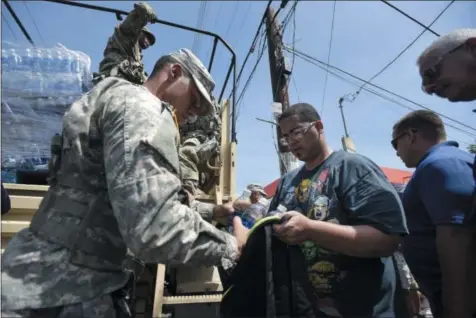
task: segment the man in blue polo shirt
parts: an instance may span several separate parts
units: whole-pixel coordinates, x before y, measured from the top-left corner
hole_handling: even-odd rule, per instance
[[[474,310],[468,296],[467,290],[469,254],[468,249],[474,229],[463,224],[465,214],[471,210],[474,181],[472,174],[474,155],[460,149],[455,141],[446,141],[446,132],[441,118],[432,111],[420,110],[409,113],[397,122],[393,127],[392,144],[407,167],[416,169],[404,192],[403,201],[410,235],[404,239],[404,256],[421,290],[429,301],[434,317],[470,317]]]

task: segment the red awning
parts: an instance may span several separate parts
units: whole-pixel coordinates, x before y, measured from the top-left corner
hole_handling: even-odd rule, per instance
[[[409,171],[384,167],[380,167],[392,184],[393,183],[400,184],[407,184],[413,172]],[[264,191],[267,193],[268,197],[270,197],[274,196],[279,180],[280,179],[276,179],[276,180],[264,187]]]

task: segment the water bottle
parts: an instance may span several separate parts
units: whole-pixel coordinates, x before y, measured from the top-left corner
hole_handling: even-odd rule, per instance
[[[8,59],[8,51],[4,49],[2,49],[1,54],[1,60],[2,72],[8,71],[9,70],[9,66],[8,64],[9,60]]]
[[[275,210],[268,212],[267,216],[270,216],[279,215],[279,214],[287,212],[287,208],[284,206],[280,204],[276,209],[277,210]]]
[[[240,210],[238,207],[234,207],[235,211],[231,217],[228,222],[227,230],[229,233],[233,233],[233,220],[235,216],[241,217],[244,212],[244,210]],[[250,202],[251,192],[250,190],[246,189],[245,189],[242,194],[235,202],[239,201],[241,202],[245,201],[246,202]]]
[[[257,221],[265,216],[267,212],[268,206],[269,203],[267,199],[263,197],[264,198],[260,198],[258,202],[253,204],[243,213],[241,217],[242,221],[242,224],[249,229],[251,229]]]

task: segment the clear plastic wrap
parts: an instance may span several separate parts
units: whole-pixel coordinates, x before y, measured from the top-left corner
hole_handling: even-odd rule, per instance
[[[67,107],[75,100],[91,88],[92,84],[91,60],[89,56],[81,52],[70,50],[59,44],[51,48],[45,48],[21,46],[6,42],[2,42],[2,85],[1,116],[2,134],[2,182],[16,182],[16,171],[21,170],[28,170],[32,171],[46,169],[47,163],[50,157],[50,144],[52,136],[61,132],[62,118]]]

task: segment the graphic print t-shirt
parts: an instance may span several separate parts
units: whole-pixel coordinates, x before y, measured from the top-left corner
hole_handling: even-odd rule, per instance
[[[277,193],[270,206],[272,212],[280,203],[289,210],[299,211],[311,219],[345,225],[369,225],[387,234],[406,235],[407,231],[405,219],[401,203],[397,193],[379,167],[370,160],[362,156],[337,150],[322,165],[310,171],[303,168],[295,170],[283,176],[278,186]],[[395,294],[398,283],[394,265],[390,257],[376,258],[361,258],[342,255],[318,246],[312,242],[306,242],[300,245],[307,262],[307,270],[319,307],[329,307],[334,314],[343,317],[398,317],[403,303],[396,304]]]

